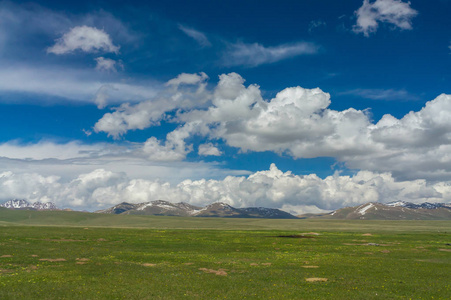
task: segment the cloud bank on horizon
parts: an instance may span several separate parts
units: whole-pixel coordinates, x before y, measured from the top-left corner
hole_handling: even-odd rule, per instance
[[[449,78],[449,36],[437,34],[443,45],[428,50],[441,54],[427,59],[441,59],[442,69],[435,67],[436,77],[421,78],[431,89],[418,91],[417,76],[410,61],[419,57],[425,59],[421,51],[403,52],[407,59],[403,67],[403,57],[373,51],[375,44],[389,52],[399,40],[398,48],[417,41],[415,21],[425,25],[429,12],[413,3],[396,0],[364,0],[360,7],[347,4],[336,16],[312,15],[304,25],[304,34],[291,29],[297,14],[287,15],[279,25],[284,35],[272,27],[265,32],[257,29],[228,26],[198,14],[190,21],[178,11],[169,17],[157,14],[161,7],[143,6],[143,10],[156,15],[149,19],[140,14],[128,18],[114,5],[94,11],[79,11],[68,14],[43,3],[23,4],[0,0],[0,67],[0,104],[4,112],[4,126],[14,126],[0,137],[0,199],[25,198],[30,201],[52,201],[63,207],[96,210],[125,201],[135,203],[161,199],[203,205],[219,201],[238,207],[261,206],[283,209],[292,213],[321,212],[370,201],[451,202],[451,91],[446,83]],[[237,18],[237,24],[248,22],[261,26],[258,21]],[[418,73],[430,72],[425,64],[418,64]],[[278,11],[278,5],[263,3],[266,8]],[[343,40],[340,45],[329,43],[338,36]],[[335,59],[340,50],[345,67]],[[221,12],[216,12],[215,20],[221,20]],[[389,37],[382,42],[378,33]],[[141,31],[144,23],[151,31]],[[450,3],[440,4],[450,10]],[[316,164],[307,172],[304,167]],[[391,55],[398,62],[394,67]],[[293,75],[302,78],[293,82]],[[398,74],[394,81],[390,73]]]

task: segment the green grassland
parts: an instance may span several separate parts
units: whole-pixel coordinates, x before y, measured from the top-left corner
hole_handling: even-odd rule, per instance
[[[159,217],[143,216],[120,216],[67,212],[40,212],[0,210],[0,299],[396,299],[451,299],[451,221],[392,221],[282,220]],[[308,282],[308,278],[321,278],[328,281]]]

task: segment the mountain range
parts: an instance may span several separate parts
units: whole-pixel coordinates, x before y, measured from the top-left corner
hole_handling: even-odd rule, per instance
[[[0,207],[3,207],[11,209],[21,209],[42,210],[59,210],[54,203],[50,202],[43,203],[38,201],[39,202],[30,203],[27,201],[23,199],[13,199],[1,204],[0,203]]]
[[[439,203],[426,203],[417,204],[401,201],[397,201],[384,204],[376,202],[371,202],[352,207],[342,208],[329,213],[317,214],[307,214],[295,216],[284,211],[277,209],[260,207],[236,208],[221,202],[211,204],[204,207],[195,206],[184,202],[176,203],[160,200],[147,202],[135,204],[123,202],[107,209],[96,211],[95,213],[130,215],[152,215],[169,216],[192,217],[215,217],[238,218],[257,218],[280,219],[312,218],[327,219],[397,220],[451,220],[451,204]],[[27,201],[22,199],[14,199],[1,204],[0,207],[5,207],[10,209],[33,210],[59,210],[54,203],[50,202],[45,203],[37,202],[31,204]]]
[[[121,214],[146,215],[159,215],[172,216],[195,217],[222,217],[245,218],[262,218],[285,219],[295,219],[296,217],[286,212],[276,209],[259,207],[241,208],[235,208],[227,204],[219,202],[211,204],[205,207],[194,206],[183,202],[176,203],[160,200],[155,201],[135,204],[124,202],[107,209],[96,211],[96,213]]]
[[[371,202],[352,207],[342,208],[326,214],[307,214],[299,216],[298,217],[302,218],[342,219],[383,220],[451,220],[451,204],[439,203],[429,203],[427,202],[419,204],[401,201],[397,201],[384,204],[377,202]]]

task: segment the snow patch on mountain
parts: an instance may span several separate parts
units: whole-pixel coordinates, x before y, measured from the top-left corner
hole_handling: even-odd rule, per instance
[[[368,203],[368,204],[358,210],[357,213],[362,214],[360,215],[365,215],[367,211],[373,207],[374,207],[374,204],[370,203]]]

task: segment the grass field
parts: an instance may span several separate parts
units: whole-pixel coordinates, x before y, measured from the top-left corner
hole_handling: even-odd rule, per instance
[[[43,213],[22,211],[18,212],[0,210],[0,299],[264,299],[451,299],[451,221],[404,222],[287,220],[213,219],[198,219],[159,217],[112,216],[75,213]]]

